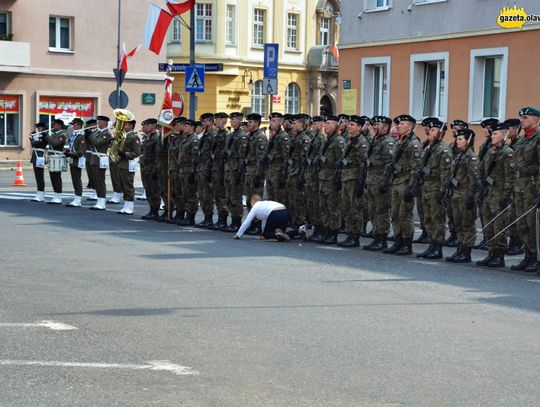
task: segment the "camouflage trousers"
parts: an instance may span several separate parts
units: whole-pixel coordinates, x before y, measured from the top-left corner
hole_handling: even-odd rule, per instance
[[[216,204],[218,214],[223,214],[228,213],[228,209],[225,190],[224,179],[224,174],[222,170],[215,169],[212,173],[212,181],[213,197]]]
[[[237,184],[237,176],[238,172],[235,170],[233,171],[227,171],[225,174],[225,183],[224,183],[226,199],[226,205],[230,213],[231,217],[243,217],[242,192],[242,186]]]
[[[380,193],[378,184],[369,184],[366,191],[367,195],[366,199],[367,199],[369,210],[373,227],[373,235],[382,235],[387,236],[390,228],[390,214],[391,204],[390,197],[391,187],[389,187],[389,191],[383,194]]]
[[[468,209],[466,206],[466,196],[463,194],[456,194],[455,192],[451,199],[451,206],[454,220],[458,243],[465,247],[471,247],[474,245],[476,238],[476,230],[475,226],[476,214],[476,208]]]
[[[355,192],[357,181],[354,179],[342,182],[341,199],[341,215],[345,225],[346,232],[349,234],[358,234],[361,232],[363,220],[363,214],[362,199],[356,197]]]
[[[336,190],[334,185],[331,180],[319,180],[319,205],[321,220],[323,225],[327,230],[334,231],[340,230],[341,222],[340,199],[340,193]]]
[[[306,223],[306,209],[305,190],[304,192],[305,185],[302,185],[301,189],[298,188],[298,184],[297,179],[298,175],[294,175],[287,178],[286,189],[287,187],[288,204],[287,208],[288,208],[290,214],[292,225],[296,228]]]
[[[425,188],[422,192],[422,197],[424,221],[424,226],[428,233],[431,243],[443,245],[445,238],[445,230],[446,210],[437,201],[438,188],[429,190]]]
[[[214,205],[213,204],[213,191],[211,182],[207,181],[206,173],[207,175],[206,169],[197,172],[197,193],[199,201],[200,206],[203,211],[204,215],[209,215],[213,214]]]
[[[407,186],[407,182],[400,182],[402,183],[392,185],[391,198],[391,221],[395,236],[400,235],[405,239],[412,238],[415,230],[413,218],[414,200],[411,202],[405,202],[403,199],[405,190]]]

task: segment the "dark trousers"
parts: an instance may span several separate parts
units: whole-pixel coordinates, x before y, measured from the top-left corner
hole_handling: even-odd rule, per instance
[[[61,172],[49,172],[51,181],[53,187],[53,191],[56,193],[62,193],[62,183]]]
[[[109,166],[111,181],[113,189],[113,191],[117,193],[121,193],[122,189],[119,171],[117,164],[111,162]]]
[[[88,188],[91,189],[95,189],[94,175],[91,164],[90,165],[91,156],[92,155],[88,154],[84,157],[86,157],[86,169],[88,180]]]
[[[279,210],[275,210],[271,212],[267,219],[263,232],[263,236],[268,239],[271,238],[275,238],[275,232],[278,227],[284,232],[286,230],[289,219],[289,213],[287,209],[281,209]]]
[[[131,172],[127,169],[117,168],[120,184],[121,190],[123,193],[123,197],[124,201],[133,202],[135,194],[134,183],[134,177],[135,173]]]
[[[76,196],[82,196],[82,186],[81,173],[81,169],[77,166],[71,165],[70,167],[70,171],[71,179],[73,184],[74,190]]]
[[[38,191],[44,192],[45,186],[44,172],[44,168],[40,168],[35,166],[35,164],[34,163],[33,168],[33,169],[36,181]]]
[[[94,182],[95,187],[97,195],[100,198],[106,198],[106,186],[105,179],[106,169],[102,169],[97,165],[91,165],[91,170],[93,174]]]

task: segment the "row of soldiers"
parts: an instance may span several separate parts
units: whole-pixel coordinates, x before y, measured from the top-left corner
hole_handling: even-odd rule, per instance
[[[520,118],[500,122],[496,119],[485,119],[481,124],[486,136],[478,155],[474,154],[474,133],[463,120],[454,120],[450,125],[454,141],[449,146],[443,142],[448,126],[436,118],[425,118],[421,124],[427,138],[422,142],[416,134],[416,120],[409,115],[400,115],[393,120],[384,116],[319,116],[271,114],[267,137],[261,126],[262,117],[257,114],[248,114],[246,123],[242,113],[204,113],[197,122],[181,117],[173,119],[174,132],[161,146],[153,118],[146,127],[141,164],[143,180],[151,210],[143,218],[174,222],[181,225],[236,232],[240,226],[243,213],[242,196],[262,195],[265,185],[268,199],[284,203],[291,212],[290,237],[302,234],[311,242],[348,247],[359,247],[359,238],[369,220],[373,241],[363,249],[398,255],[411,255],[414,231],[413,210],[416,201],[429,247],[416,257],[441,260],[447,221],[457,249],[446,261],[459,263],[470,262],[477,234],[475,222],[479,215],[489,253],[478,266],[504,267],[509,224],[512,245],[524,246],[525,258],[512,269],[530,271],[537,270],[536,230],[533,210],[539,202],[536,195],[540,157],[537,140],[540,111],[528,106],[519,112]],[[205,216],[202,222],[195,224],[195,215],[199,205]],[[261,224],[253,222],[249,234],[261,234]],[[338,243],[338,233],[342,225],[348,237]],[[394,232],[394,245],[388,246],[390,224]],[[161,200],[167,202],[164,213],[158,213]],[[166,188],[167,179],[172,181],[172,188]],[[214,224],[214,205],[218,216]]]

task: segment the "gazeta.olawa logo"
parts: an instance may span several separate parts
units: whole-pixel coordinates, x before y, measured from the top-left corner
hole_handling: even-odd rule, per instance
[[[501,9],[499,14],[497,18],[497,24],[501,27],[506,29],[517,28],[522,29],[523,25],[529,22],[540,22],[540,15],[529,14],[522,8],[517,7],[515,2],[513,8],[508,6]]]

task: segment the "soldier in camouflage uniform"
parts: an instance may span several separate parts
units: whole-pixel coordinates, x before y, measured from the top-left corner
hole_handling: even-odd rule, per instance
[[[393,246],[383,251],[384,254],[408,255],[412,254],[412,240],[414,232],[413,210],[414,206],[414,193],[413,189],[414,179],[414,174],[419,168],[421,164],[421,142],[413,131],[417,121],[410,115],[400,115],[393,120],[396,124],[400,139],[397,145],[393,163],[386,168],[387,175],[392,180],[391,217],[392,224],[395,235],[395,242]]]
[[[359,239],[363,221],[363,209],[361,205],[361,199],[364,193],[364,185],[363,172],[366,168],[366,159],[369,146],[369,142],[361,133],[365,121],[361,116],[352,115],[350,119],[347,131],[349,138],[340,160],[338,162],[337,170],[340,171],[341,185],[341,210],[347,236],[345,240],[338,243],[339,247],[359,247]]]
[[[540,199],[539,195],[540,187],[539,181],[540,159],[540,132],[539,128],[540,120],[540,110],[533,107],[526,107],[521,109],[519,113],[521,122],[521,127],[524,133],[520,141],[514,151],[517,168],[514,187],[514,193],[517,216],[521,216],[531,209],[531,204],[535,204],[537,208],[540,207]],[[518,222],[518,229],[525,248],[525,257],[519,264],[511,267],[512,270],[519,270],[529,272],[536,272],[538,265],[537,261],[536,240],[535,210],[533,210]]]
[[[212,141],[215,135],[214,122],[214,115],[211,113],[205,113],[200,116],[200,121],[202,125],[203,134],[198,143],[198,157],[196,162],[197,166],[197,187],[199,203],[204,215],[204,220],[194,226],[200,228],[207,228],[213,226],[213,211],[214,205],[213,200],[212,177],[211,161],[212,151]]]
[[[502,210],[507,210],[512,201],[511,200],[515,175],[515,163],[513,150],[505,142],[509,127],[502,122],[492,127],[492,145],[481,164],[480,171],[483,188],[482,192],[484,213],[487,224],[484,229],[485,236],[488,242],[489,252],[487,257],[477,262],[477,266],[500,267],[505,267],[504,257],[507,247],[506,236],[505,232],[495,237],[498,232],[503,230],[507,224],[505,216],[497,216]]]
[[[349,136],[348,131],[348,127],[350,119],[348,115],[343,113],[342,113],[338,115],[337,116],[339,120],[338,125],[338,133],[343,137],[345,144],[348,140]]]
[[[442,249],[445,239],[445,226],[446,222],[445,209],[443,206],[443,201],[445,190],[445,182],[449,178],[452,162],[452,153],[449,148],[442,140],[444,137],[446,129],[446,125],[439,120],[435,118],[428,123],[429,130],[427,146],[423,150],[421,167],[415,172],[416,185],[421,187],[424,212],[424,224],[431,243],[426,251],[417,255],[418,258],[437,259],[442,259]]]
[[[63,121],[57,119],[52,122],[52,131],[47,136],[47,140],[49,147],[49,155],[52,156],[58,155],[59,156],[63,155],[64,147],[66,143],[66,134]],[[53,198],[47,203],[52,204],[62,204],[62,184],[61,171],[55,172],[48,171],[49,173],[54,192]]]
[[[227,223],[228,211],[225,192],[224,177],[224,152],[226,145],[226,140],[228,132],[226,126],[229,115],[223,112],[215,113],[215,133],[212,140],[212,147],[211,163],[213,195],[218,215],[218,221],[212,226],[207,227],[213,230],[220,230],[227,227]]]
[[[372,138],[367,154],[366,161],[368,168],[366,182],[366,192],[370,215],[372,216],[373,232],[373,241],[369,244],[363,247],[365,250],[376,251],[381,251],[387,248],[387,241],[390,225],[390,208],[391,186],[385,183],[386,176],[384,170],[388,164],[392,162],[394,156],[395,146],[395,142],[392,136],[390,136],[390,131],[392,120],[385,116],[376,116],[371,119],[370,133]]]
[[[183,199],[183,195],[181,189],[181,184],[179,172],[179,148],[185,137],[183,133],[184,125],[186,119],[183,117],[177,117],[172,120],[171,125],[174,126],[173,133],[170,137],[169,150],[169,154],[170,158],[169,163],[169,169],[172,183],[173,199],[173,203],[176,211],[173,219],[171,219],[170,223],[178,224],[185,219],[185,203]]]
[[[364,191],[360,199],[360,204],[362,211],[362,226],[360,236],[369,238],[373,236],[372,233],[372,229],[368,234],[367,229],[367,225],[369,221],[373,224],[371,216],[369,210],[369,206],[367,200],[367,195],[365,192],[366,183],[366,179],[364,177],[363,182]],[[365,139],[367,141],[368,145],[371,144],[372,138],[370,133],[371,121],[370,117],[364,116],[360,116],[364,123],[361,130],[361,134]],[[367,165],[363,171],[364,175],[367,175]]]
[[[157,165],[158,178],[160,194],[160,199],[164,204],[164,209],[162,214],[156,219],[160,222],[172,222],[172,216],[174,199],[171,175],[170,169],[169,150],[171,138],[170,136],[162,138],[160,134],[160,142],[156,145]],[[171,187],[170,189],[171,195],[169,198],[169,185],[171,182]],[[164,133],[170,131],[166,128],[163,129]]]
[[[252,113],[246,117],[248,121],[249,133],[246,147],[241,160],[241,165],[245,170],[245,181],[244,183],[245,193],[248,198],[248,211],[251,209],[250,198],[256,194],[262,197],[264,185],[264,179],[261,179],[261,161],[267,148],[268,140],[264,132],[260,127],[262,116],[256,113]],[[253,227],[248,230],[247,235],[260,235],[262,232],[261,221],[257,220],[252,223]]]
[[[199,148],[199,142],[198,137],[194,133],[196,126],[201,123],[189,119],[185,119],[183,134],[183,139],[178,148],[178,161],[180,188],[182,195],[182,200],[186,212],[186,216],[184,220],[179,220],[177,225],[184,226],[191,226],[195,225],[195,216],[198,210],[197,187],[196,183],[197,163]]]
[[[318,172],[319,180],[319,207],[322,221],[325,233],[323,244],[336,244],[338,232],[341,224],[341,216],[339,208],[340,202],[339,186],[333,182],[333,176],[336,168],[336,164],[341,157],[344,146],[344,138],[338,134],[338,125],[339,119],[335,116],[328,116],[323,129],[327,135],[326,141],[322,144],[319,155],[316,159],[315,166],[315,171]]]
[[[224,153],[224,160],[226,205],[230,213],[232,221],[230,225],[222,230],[226,232],[236,233],[240,227],[243,214],[242,193],[242,186],[239,173],[240,158],[247,147],[247,136],[240,128],[244,115],[240,112],[234,112],[230,114],[230,123],[232,128],[231,132],[227,135],[225,152]]]
[[[313,233],[309,240],[321,241],[324,240],[324,229],[319,208],[319,183],[318,174],[314,169],[314,164],[322,145],[326,138],[323,130],[324,120],[324,116],[315,116],[312,118],[311,131],[311,136],[310,143],[305,165],[306,169],[305,197],[306,199],[306,215],[308,224],[313,226]],[[306,231],[303,239],[308,237]]]
[[[161,200],[158,177],[157,154],[158,145],[161,141],[156,129],[157,121],[154,117],[142,121],[142,129],[145,134],[142,141],[142,154],[139,160],[141,168],[141,176],[147,199],[150,209],[149,213],[141,217],[141,219],[148,220],[157,220],[159,216],[159,211]]]
[[[283,115],[275,111],[269,115],[271,136],[267,148],[261,164],[261,169],[264,173],[260,175],[266,179],[267,200],[275,201],[286,204],[287,191],[282,180],[285,175],[285,167],[287,163],[289,151],[289,144],[290,142],[288,133],[282,129]]]
[[[453,162],[449,177],[445,184],[445,197],[442,199],[444,204],[450,199],[457,236],[457,240],[458,244],[455,253],[450,256],[445,258],[445,262],[466,263],[471,262],[471,250],[476,237],[475,219],[476,221],[475,196],[480,184],[478,163],[478,159],[473,150],[475,133],[469,129],[461,129],[454,132],[456,139],[456,145],[459,152]]]

